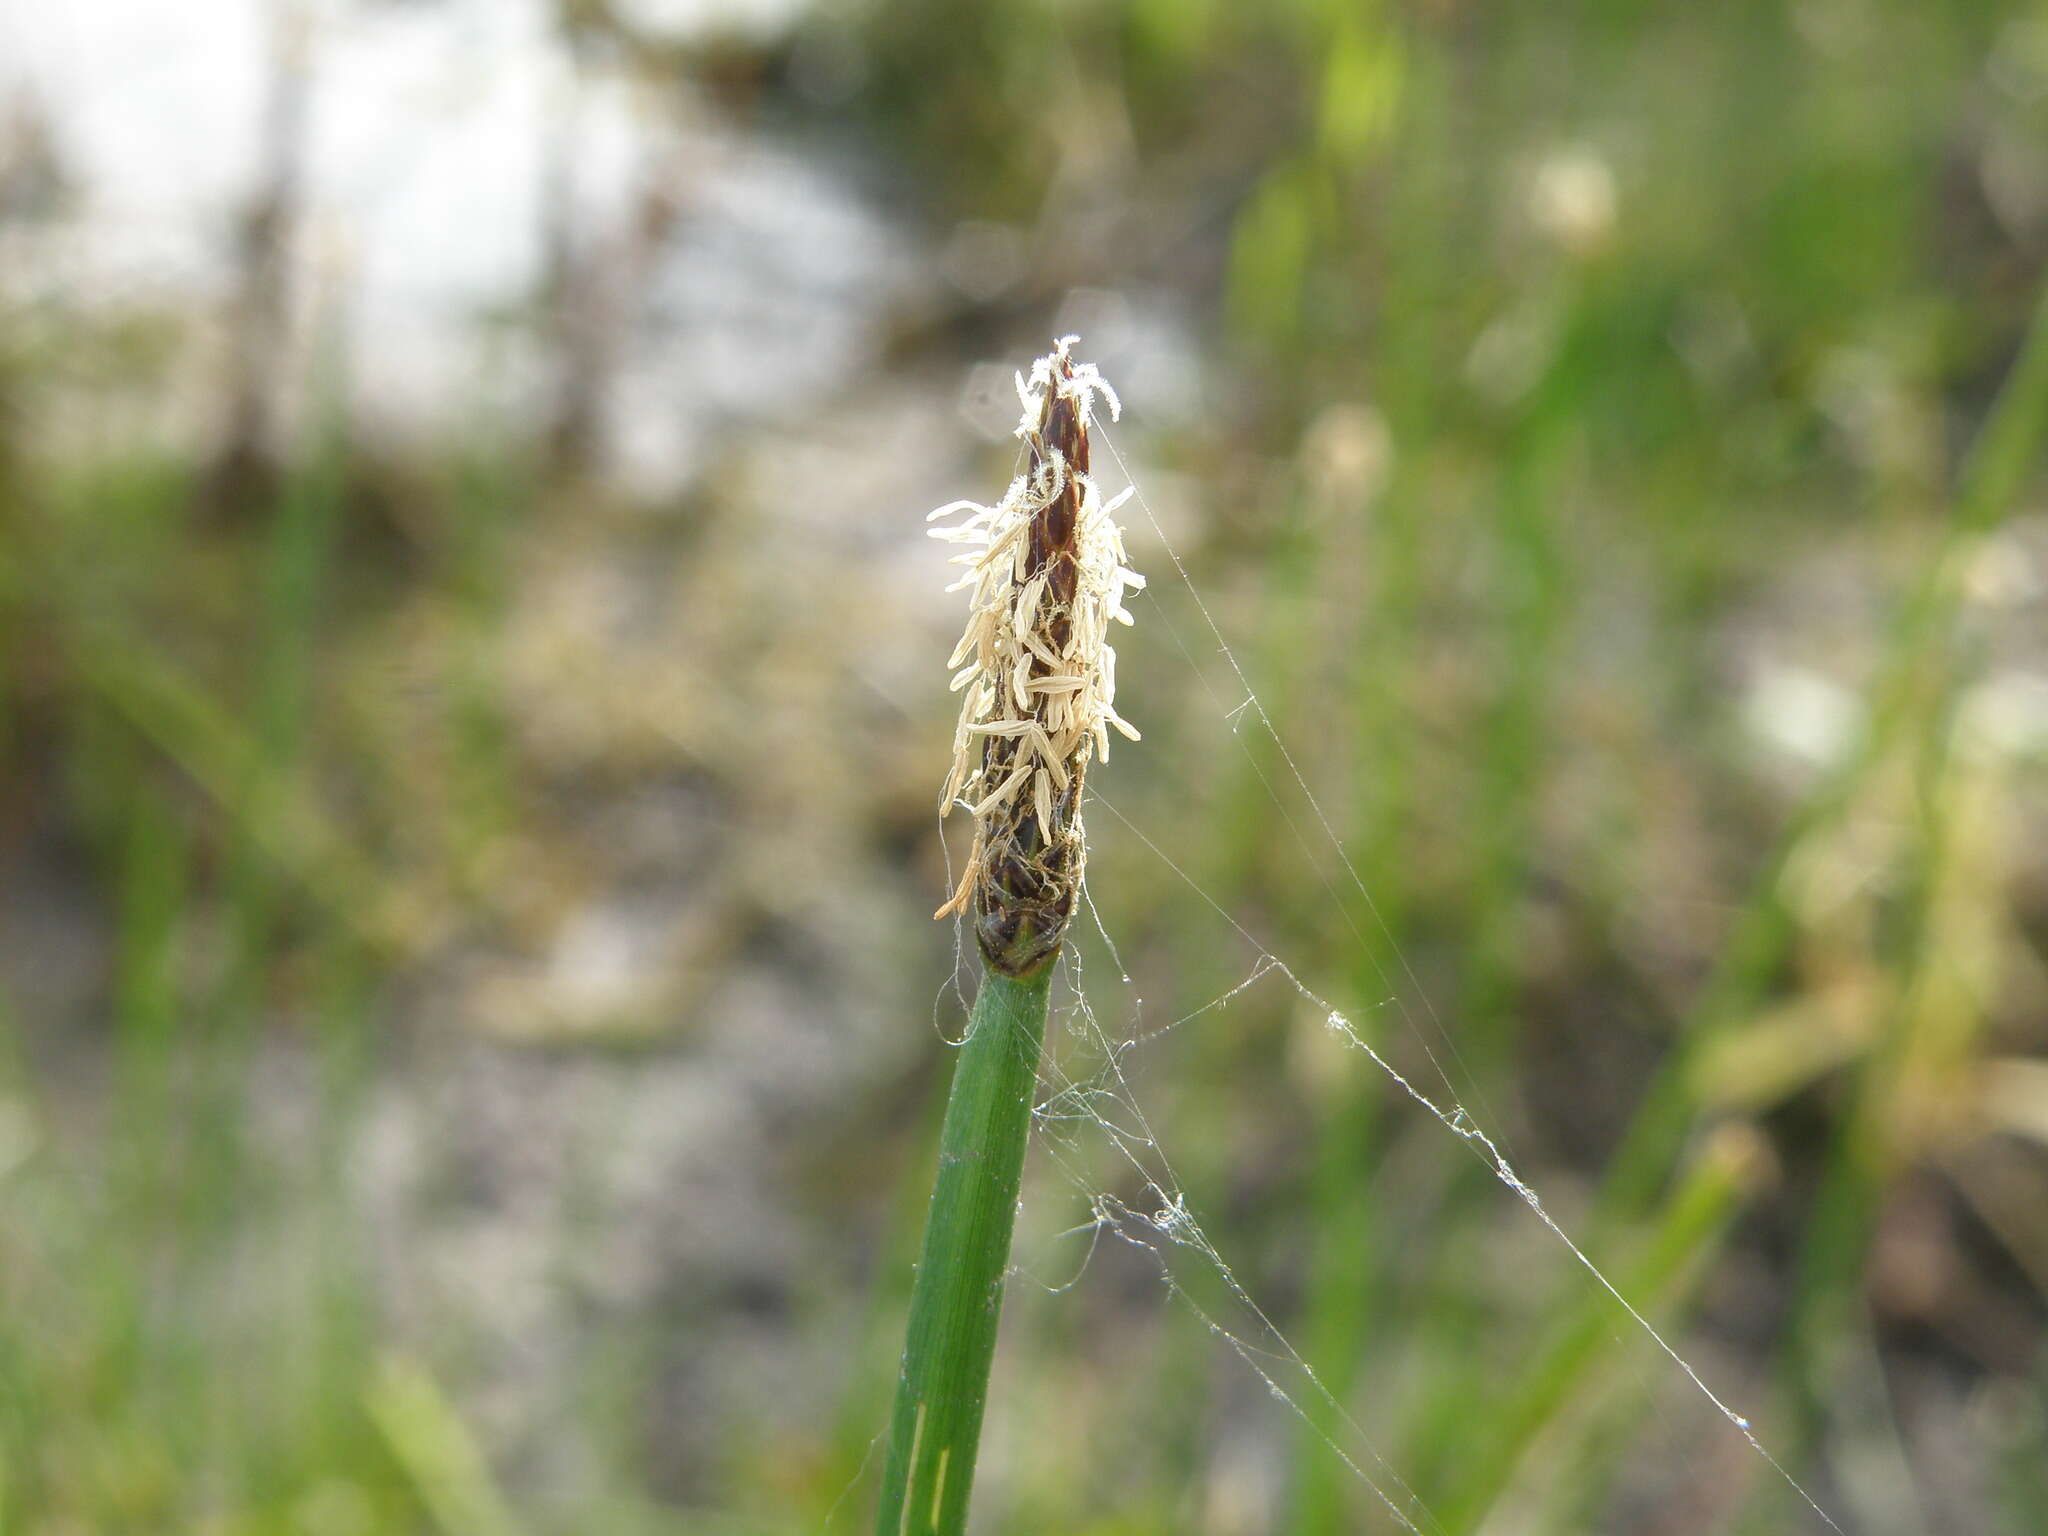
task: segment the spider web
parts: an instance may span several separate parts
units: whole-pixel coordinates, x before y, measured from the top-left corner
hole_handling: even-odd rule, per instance
[[[1083,894],[1091,934],[1070,933],[1060,964],[1067,999],[1055,1007],[1070,1046],[1045,1052],[1033,1122],[1041,1149],[1086,1204],[1089,1218],[1059,1235],[1085,1245],[1073,1273],[1058,1284],[1023,1275],[1049,1292],[1065,1291],[1081,1281],[1106,1237],[1140,1252],[1154,1264],[1163,1286],[1347,1471],[1399,1530],[1424,1536],[1445,1528],[1260,1303],[1207,1230],[1134,1086],[1128,1064],[1134,1054],[1269,984],[1286,987],[1344,1050],[1364,1056],[1409,1105],[1431,1118],[1508,1191],[1637,1332],[1830,1532],[1842,1528],[1770,1451],[1754,1428],[1597,1265],[1517,1169],[1495,1116],[1255,686],[1104,425],[1095,427],[1193,609],[1196,645],[1176,627],[1157,580],[1138,599],[1141,623],[1157,624],[1197,677],[1214,719],[1226,727],[1298,853],[1315,875],[1359,950],[1368,956],[1403,1031],[1426,1059],[1431,1088],[1399,1069],[1347,1015],[1305,981],[1299,971],[1218,900],[1090,776],[1088,801],[1210,910],[1251,958],[1242,978],[1187,1012],[1150,1024],[1130,971],[1085,882]],[[1106,1028],[1087,977],[1087,952],[1099,945],[1129,999],[1126,1027]],[[1118,1195],[1093,1166],[1101,1146],[1134,1194]],[[965,1016],[968,967],[960,944],[949,989]],[[1277,756],[1280,780],[1247,738],[1262,735]],[[1198,660],[1200,644],[1211,645],[1222,667]],[[1204,1290],[1219,1291],[1223,1305],[1198,1293],[1189,1263]],[[1380,954],[1392,955],[1400,975],[1390,976]],[[1289,806],[1290,789],[1305,815]]]

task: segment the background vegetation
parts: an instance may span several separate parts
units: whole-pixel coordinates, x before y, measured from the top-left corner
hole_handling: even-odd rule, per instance
[[[1576,4],[889,0],[699,15],[651,0],[280,4],[143,22],[116,6],[61,47],[23,21],[0,90],[0,1527],[10,1532],[767,1532],[865,1528],[953,1005],[934,795],[951,718],[940,666],[957,622],[921,512],[1002,484],[1011,369],[1072,328],[1129,406],[1115,440],[1364,882],[1353,888],[1143,516],[1132,552],[1156,583],[1119,669],[1144,741],[1102,772],[1091,882],[1116,954],[1085,936],[1051,1076],[1101,1072],[1077,997],[1116,1040],[1195,1014],[1259,964],[1134,826],[1429,1092],[1467,1103],[1595,1258],[1847,1531],[2037,1531],[2048,1516],[2048,895],[2047,354],[2027,348],[2048,254],[2048,11],[2026,3]],[[1292,1412],[1195,1309],[1268,1350],[1213,1266],[1085,1231],[1104,1205],[1147,1198],[1100,1126],[1052,1122],[1033,1162],[977,1513],[991,1532],[1348,1532],[1391,1524],[1346,1455],[1436,1531],[1792,1531],[1820,1524],[1486,1169],[1273,976],[1130,1053],[1128,1085],[1209,1238],[1331,1396],[1288,1377]],[[142,87],[205,61],[192,101],[244,113],[250,150],[233,154]],[[145,177],[104,153],[115,104],[168,159]],[[362,85],[428,48],[397,119]],[[396,136],[380,173],[350,181],[346,150],[377,126]]]

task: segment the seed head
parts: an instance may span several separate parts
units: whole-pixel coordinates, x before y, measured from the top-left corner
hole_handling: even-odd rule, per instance
[[[1102,396],[1115,420],[1120,402],[1092,365],[1074,363],[1068,336],[1016,383],[1024,411],[1016,435],[1024,444],[1024,469],[994,506],[959,501],[934,511],[931,521],[965,511],[966,519],[932,536],[970,547],[952,558],[968,571],[951,589],[973,591],[967,627],[951,658],[953,690],[964,692],[951,769],[939,802],[942,816],[958,805],[973,817],[975,834],[964,878],[937,917],[972,910],[982,953],[992,966],[1014,976],[1034,970],[1055,954],[1074,909],[1086,854],[1080,811],[1085,771],[1091,753],[1107,761],[1111,727],[1134,741],[1139,733],[1114,710],[1115,655],[1107,641],[1111,621],[1132,622],[1122,598],[1145,584],[1130,568],[1113,514],[1131,492],[1102,501],[1090,473],[1089,428],[1095,397]]]

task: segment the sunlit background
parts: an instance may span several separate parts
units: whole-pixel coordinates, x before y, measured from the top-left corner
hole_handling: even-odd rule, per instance
[[[952,732],[944,662],[964,610],[923,512],[1000,492],[1014,466],[1015,371],[1070,331],[1125,402],[1098,455],[1151,584],[1119,663],[1119,705],[1146,733],[1091,778],[1091,896],[1057,1003],[976,1503],[987,1533],[1824,1533],[1794,1481],[1847,1533],[2037,1533],[2048,1526],[2048,469],[2048,327],[2027,347],[2048,264],[2048,7],[2011,0],[1496,6],[1465,0],[205,0],[6,3],[0,34],[0,1530],[25,1536],[865,1531],[961,987],[936,799]],[[1456,1130],[1479,1125],[1644,1322],[1631,1318]],[[1648,1332],[1652,1326],[1777,1459],[1783,1477]]]

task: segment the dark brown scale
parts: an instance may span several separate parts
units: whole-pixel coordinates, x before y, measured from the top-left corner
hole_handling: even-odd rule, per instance
[[[1053,795],[1051,828],[1041,826],[1028,781],[998,813],[1002,826],[987,829],[985,860],[975,894],[977,936],[987,963],[1008,974],[1021,976],[1047,963],[1057,950],[1077,900],[1081,850],[1076,824],[1086,760],[1085,749],[1066,765],[1070,784]],[[1089,472],[1089,442],[1079,402],[1060,390],[1073,374],[1064,355],[1055,359],[1055,377],[1039,427],[1030,444],[1032,476],[1037,479],[1055,452],[1064,460],[1065,478],[1060,494],[1034,516],[1027,538],[1027,578],[1043,573],[1047,579],[1040,603],[1041,627],[1055,653],[1063,653],[1069,641],[1078,583],[1077,537],[1081,502],[1079,477]],[[1006,781],[1023,746],[1016,739],[991,737],[985,746],[983,783],[993,785]],[[1049,668],[1034,658],[1031,675],[1044,675]],[[1045,707],[1042,696],[1033,713],[1042,718]]]
[[[1071,630],[1070,612],[1076,593],[1078,573],[1074,544],[1079,521],[1080,489],[1075,476],[1089,472],[1089,440],[1075,399],[1054,394],[1040,432],[1040,442],[1032,445],[1034,473],[1042,469],[1045,461],[1041,454],[1057,453],[1064,461],[1068,475],[1060,494],[1034,518],[1030,534],[1030,570],[1047,574],[1047,606],[1053,609],[1049,629],[1055,651],[1063,651]],[[1063,379],[1072,375],[1064,357],[1058,361]],[[1043,664],[1034,662],[1034,672],[1043,671]]]

